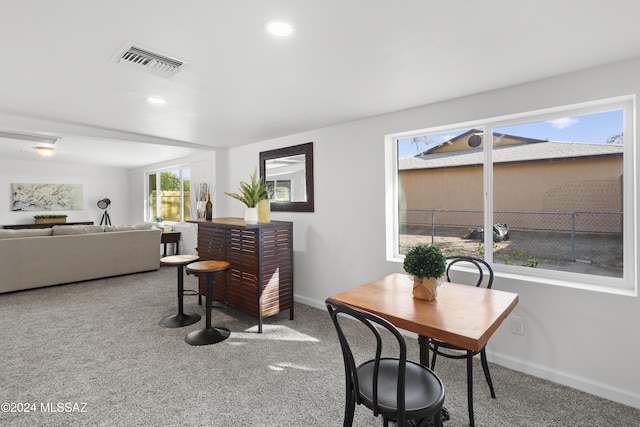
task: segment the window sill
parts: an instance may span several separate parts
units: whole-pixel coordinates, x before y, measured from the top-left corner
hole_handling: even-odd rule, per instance
[[[625,279],[575,273],[561,272],[552,270],[536,269],[532,269],[521,267],[508,266],[501,264],[492,264],[494,271],[495,279],[516,282],[520,284],[529,284],[533,286],[541,284],[545,285],[562,287],[581,290],[605,293],[624,296],[634,297],[638,297],[637,287],[633,286],[625,287]],[[403,258],[392,258],[388,260],[394,262],[403,263]],[[523,270],[535,270],[535,274],[524,274]],[[463,269],[458,267],[452,267],[455,269]],[[632,284],[636,281],[630,281]]]

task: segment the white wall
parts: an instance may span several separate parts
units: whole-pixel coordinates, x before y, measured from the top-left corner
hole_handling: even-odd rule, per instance
[[[297,300],[320,307],[329,295],[402,270],[401,264],[387,261],[385,255],[385,220],[384,135],[393,133],[505,115],[605,98],[640,93],[640,59],[528,84],[308,132],[229,150],[227,160],[219,165],[218,183],[227,182],[219,191],[235,191],[238,181],[247,180],[256,165],[261,151],[314,141],[315,197],[316,213],[273,212],[271,218],[294,221],[295,296]],[[640,408],[640,370],[637,366],[640,356],[640,302],[637,297],[621,296],[497,278],[494,288],[519,293],[520,302],[514,313],[526,320],[526,336],[511,335],[508,320],[495,334],[487,348],[492,361]],[[243,217],[243,205],[229,198],[218,199],[220,214]],[[499,378],[493,378],[499,390]]]
[[[67,222],[93,221],[99,225],[104,211],[97,207],[97,201],[106,197],[110,199],[112,203],[109,213],[112,225],[132,224],[132,219],[130,215],[129,173],[127,169],[64,164],[56,163],[54,156],[50,162],[8,161],[0,158],[0,225],[21,224],[34,224],[34,214],[54,214],[63,213],[68,215]],[[82,184],[84,210],[78,210],[47,212],[12,212],[11,207],[11,183]]]

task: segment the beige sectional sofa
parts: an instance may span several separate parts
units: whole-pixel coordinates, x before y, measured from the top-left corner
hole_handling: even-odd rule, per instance
[[[0,293],[87,280],[139,272],[155,270],[159,269],[161,231],[148,224],[130,226],[58,226],[42,229],[0,230]]]

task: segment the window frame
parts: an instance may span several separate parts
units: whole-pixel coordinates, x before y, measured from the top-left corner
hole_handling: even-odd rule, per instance
[[[462,122],[416,130],[385,135],[385,175],[386,249],[387,261],[402,262],[405,256],[399,253],[400,220],[399,215],[398,160],[397,140],[437,133],[442,133],[464,128],[479,128],[488,136],[496,128],[531,122],[616,110],[624,110],[623,132],[624,136],[623,149],[623,260],[624,266],[622,278],[609,277],[562,271],[541,269],[493,263],[493,250],[485,251],[484,257],[494,268],[497,277],[502,277],[521,281],[541,283],[627,295],[637,295],[637,268],[635,260],[637,252],[636,218],[637,212],[635,141],[635,95],[630,95],[521,113],[490,118],[467,122]],[[483,154],[484,222],[484,230],[491,230],[493,225],[493,167],[486,167],[493,164],[493,138],[485,138]],[[492,233],[485,233],[484,247],[492,248]]]
[[[184,180],[184,172],[185,170],[189,171],[189,180],[190,176],[191,168],[187,165],[180,165],[176,166],[159,168],[145,171],[144,176],[145,200],[145,221],[150,221],[162,212],[162,203],[161,190],[156,197],[155,210],[149,205],[149,176],[155,174],[156,176],[156,188],[161,189],[160,184],[162,172],[172,172],[177,170],[179,171],[180,191],[180,221],[176,222],[176,221],[165,220],[165,222],[172,224],[177,224],[185,222]]]

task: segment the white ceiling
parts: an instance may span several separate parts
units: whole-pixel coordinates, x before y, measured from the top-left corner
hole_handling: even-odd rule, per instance
[[[237,1],[113,0],[98,2],[79,0],[3,0],[0,30],[1,63],[0,130],[59,135],[57,161],[135,167],[195,153],[199,147],[232,147],[516,84],[640,56],[640,3],[636,0],[483,0],[405,0]],[[188,62],[183,69],[168,79],[113,62],[114,57],[129,42]],[[37,154],[22,152],[34,144],[0,138],[0,158],[37,160]],[[290,20],[296,31],[287,39],[277,39],[264,33],[264,24],[275,17]],[[163,106],[146,103],[146,96],[164,97],[169,103]]]

